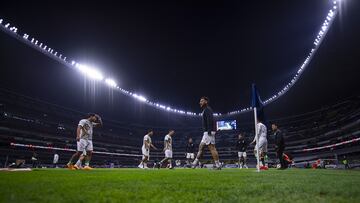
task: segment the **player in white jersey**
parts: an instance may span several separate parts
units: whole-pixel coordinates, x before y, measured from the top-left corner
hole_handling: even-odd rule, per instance
[[[59,156],[56,152],[54,155],[53,162],[54,168],[58,168],[57,163],[58,165],[59,157]]]
[[[89,113],[85,119],[80,120],[80,121],[77,128],[77,138],[76,136],[77,144],[77,149],[76,153],[72,156],[68,164],[67,165],[69,169],[76,169],[80,167],[78,165],[74,166],[73,164],[73,160],[78,157],[85,151],[86,151],[85,160],[85,165],[84,169],[88,170],[92,169],[89,165],[89,163],[91,159],[93,148],[92,138],[93,134],[93,127],[101,127],[103,123],[101,117],[98,115],[93,113]]]
[[[144,136],[142,148],[142,155],[143,155],[141,163],[138,166],[138,168],[147,169],[147,162],[149,161],[150,149],[151,148],[152,148],[156,150],[158,149],[152,144],[151,136],[153,135],[153,131],[151,130],[149,130],[147,134]]]
[[[257,147],[259,150],[259,157],[261,161],[262,166],[259,167],[265,167],[265,158],[267,151],[267,144],[268,146],[267,137],[267,128],[258,118],[257,123],[257,131],[256,136],[257,134],[259,143],[257,143],[256,142],[257,138],[255,135],[254,139],[251,144],[252,144],[256,143],[255,147],[254,148],[254,153],[256,157],[257,155]]]
[[[78,160],[74,166],[75,169],[85,169],[82,167],[82,163],[85,158],[86,158],[86,154],[87,154],[85,149],[84,149],[82,154],[80,156]]]
[[[173,154],[172,143],[172,137],[174,136],[175,132],[174,130],[170,130],[166,136],[165,135],[164,142],[164,148],[163,150],[165,154],[165,158],[158,163],[157,166],[159,170],[163,164],[164,163],[168,162],[168,167],[169,169],[173,169],[172,162]]]

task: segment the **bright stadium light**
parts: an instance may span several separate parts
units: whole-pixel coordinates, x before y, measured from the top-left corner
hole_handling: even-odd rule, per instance
[[[333,22],[338,13],[340,8],[343,1],[339,0],[329,0],[331,4],[329,11],[326,15],[322,24],[320,24],[319,29],[316,35],[315,35],[313,43],[309,50],[309,52],[307,56],[298,68],[294,76],[278,91],[268,98],[264,100],[264,106],[276,100],[287,93],[295,84],[299,79],[306,68],[322,43],[327,33],[330,29]],[[198,116],[201,114],[194,113],[189,111],[185,111],[173,108],[171,106],[153,102],[148,100],[144,97],[127,90],[121,88],[117,86],[115,80],[108,78],[104,81],[104,78],[101,72],[91,67],[84,65],[79,64],[74,61],[66,61],[66,56],[64,56],[53,49],[49,49],[48,51],[51,55],[48,54],[51,58],[66,65],[68,67],[74,68],[74,66],[81,72],[85,75],[91,78],[102,81],[107,85],[115,88],[119,90],[119,92],[124,94],[128,96],[131,96],[142,102],[159,109],[176,113],[194,116]],[[32,37],[30,42],[28,39],[29,35],[25,33],[21,35],[17,33],[18,29],[14,26],[10,27],[10,23],[6,22],[0,17],[0,30],[12,36],[16,35],[18,40],[22,40],[26,44],[39,51],[43,53],[47,46],[43,46],[41,42]],[[231,115],[235,114],[244,113],[253,110],[249,107],[244,109],[232,111],[227,113],[227,115]],[[221,114],[217,113],[213,114],[220,116]]]
[[[132,96],[140,101],[145,102],[147,102],[147,100],[144,96],[135,94],[132,94]]]
[[[108,78],[105,80],[105,83],[109,86],[114,88],[117,87],[117,83],[112,79]]]
[[[91,67],[89,67],[85,65],[80,64],[76,64],[76,66],[80,72],[81,72],[90,78],[102,81],[104,77],[103,77],[102,73],[95,69]]]

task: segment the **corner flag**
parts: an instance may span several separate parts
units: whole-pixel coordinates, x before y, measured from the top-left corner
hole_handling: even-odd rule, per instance
[[[264,119],[263,104],[262,102],[259,95],[255,84],[252,84],[252,90],[251,107],[253,108],[254,112],[254,122],[255,130],[256,148],[257,167],[257,171],[260,172],[260,168],[259,151],[259,138],[257,126],[258,117],[262,122]]]
[[[257,88],[255,84],[252,84],[252,91],[251,106],[254,110],[255,107],[257,110],[257,118],[263,122],[264,124],[266,123],[265,119],[264,110],[264,106],[259,94]]]

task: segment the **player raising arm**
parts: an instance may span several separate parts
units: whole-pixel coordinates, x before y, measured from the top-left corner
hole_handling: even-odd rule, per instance
[[[93,127],[100,127],[103,125],[101,117],[98,115],[93,113],[89,113],[85,119],[80,120],[80,121],[77,128],[77,138],[76,136],[77,144],[77,149],[76,153],[72,156],[68,164],[67,165],[69,169],[76,169],[80,167],[78,165],[74,167],[74,165],[72,165],[72,161],[76,158],[80,156],[85,150],[86,152],[87,153],[82,155],[86,156],[80,159],[85,159],[85,165],[87,165],[83,168],[88,170],[92,169],[89,165],[91,159],[93,148],[92,138],[93,134]],[[81,160],[77,162],[77,163],[81,163]]]

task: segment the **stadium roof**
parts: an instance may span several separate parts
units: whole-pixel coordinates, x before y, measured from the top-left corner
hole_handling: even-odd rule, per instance
[[[329,8],[328,1],[304,1],[230,2],[223,3],[197,2],[123,2],[116,6],[104,3],[103,5],[77,2],[52,6],[47,3],[24,3],[20,5],[10,2],[3,3],[0,9],[1,15],[46,42],[51,46],[82,62],[98,67],[117,81],[106,81],[140,93],[149,99],[171,105],[175,108],[180,108],[198,112],[198,98],[206,94],[212,101],[212,105],[216,112],[228,112],[249,104],[251,83],[256,83],[263,98],[267,98],[284,86],[292,78],[307,55]],[[301,79],[288,94],[270,106],[271,112],[281,111],[282,115],[308,111],[359,93],[358,67],[359,63],[358,57],[359,16],[355,0],[343,3],[344,7],[325,40]],[[66,106],[89,108],[99,111],[105,111],[114,108],[126,108],[122,100],[97,85],[87,82],[85,87],[83,77],[63,68],[57,63],[30,49],[1,33],[0,37],[2,58],[0,63],[1,67],[1,86],[10,89]]]

